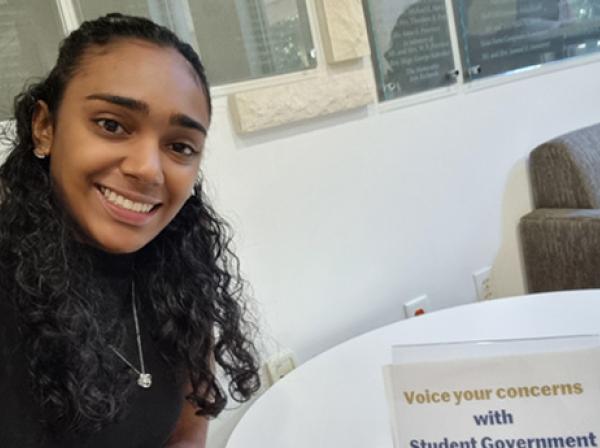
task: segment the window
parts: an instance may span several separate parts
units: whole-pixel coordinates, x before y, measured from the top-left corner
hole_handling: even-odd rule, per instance
[[[182,38],[198,50],[207,68],[208,78],[213,86],[310,69],[316,65],[305,0],[205,0],[201,1],[187,0],[137,0],[119,1],[75,0],[76,12],[80,20],[89,19],[114,11],[145,16],[172,29]]]
[[[55,3],[51,1],[25,0],[0,0],[0,57],[2,70],[0,70],[0,121],[9,118],[12,113],[12,105],[14,96],[19,93],[27,82],[48,72],[53,65],[57,55],[58,44],[64,35],[57,9]]]
[[[0,0],[0,57],[3,69],[0,74],[0,120],[9,118],[13,99],[28,80],[46,75],[55,62],[59,42],[64,36],[59,9],[76,18],[78,23],[112,12],[119,12],[147,17],[172,29],[199,52],[207,68],[208,78],[212,85],[220,85],[301,71],[317,67],[305,0],[105,0],[101,2],[94,0]]]

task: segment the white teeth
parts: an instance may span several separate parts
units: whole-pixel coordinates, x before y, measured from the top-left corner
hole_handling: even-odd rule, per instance
[[[149,204],[137,202],[132,201],[124,197],[105,187],[100,187],[101,192],[108,201],[122,208],[136,212],[140,213],[147,213],[153,208],[153,204]]]

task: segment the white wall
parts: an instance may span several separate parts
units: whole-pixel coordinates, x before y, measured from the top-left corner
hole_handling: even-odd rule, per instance
[[[218,99],[204,170],[217,206],[236,228],[238,253],[272,333],[282,346],[292,347],[302,361],[360,332],[401,318],[403,301],[426,292],[437,309],[473,301],[475,296],[471,274],[476,269],[493,263],[495,292],[501,296],[523,293],[519,256],[515,243],[517,221],[530,207],[525,161],[530,150],[538,143],[564,132],[600,121],[600,63],[593,63],[388,112],[364,111],[342,115],[317,123],[311,123],[241,139],[231,129],[224,101]]]
[[[531,208],[525,157],[535,145],[556,135],[600,121],[600,63],[596,62],[392,111],[364,110],[240,139],[231,128],[224,99],[218,99],[204,171],[217,206],[236,228],[238,252],[267,324],[264,334],[272,339],[269,350],[276,350],[278,345],[293,348],[301,362],[357,334],[401,318],[403,302],[425,292],[437,309],[475,301],[472,271],[493,264],[493,289],[497,297],[524,293],[516,233],[517,220]],[[211,448],[226,438],[227,424],[214,422]]]

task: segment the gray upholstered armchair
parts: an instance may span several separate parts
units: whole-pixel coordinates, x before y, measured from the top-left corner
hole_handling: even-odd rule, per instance
[[[521,219],[520,230],[524,261],[529,292],[536,292],[571,289],[600,287],[600,123],[560,136],[537,147],[530,155],[530,172],[535,210]]]

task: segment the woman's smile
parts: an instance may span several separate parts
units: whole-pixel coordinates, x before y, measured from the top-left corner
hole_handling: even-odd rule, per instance
[[[155,216],[160,205],[160,201],[143,202],[132,199],[118,193],[112,189],[102,186],[98,186],[97,190],[100,195],[100,200],[108,213],[110,215],[117,220],[126,224],[137,226],[145,225]]]

